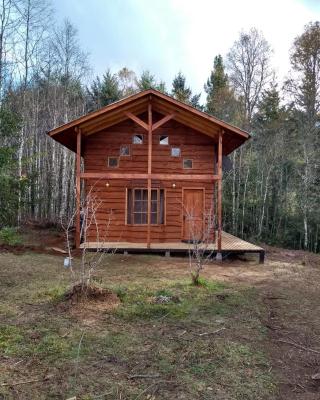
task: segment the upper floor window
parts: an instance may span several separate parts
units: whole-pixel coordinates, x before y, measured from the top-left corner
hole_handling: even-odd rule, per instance
[[[120,148],[120,156],[130,156],[130,146],[128,145],[122,145]]]
[[[177,147],[172,147],[171,150],[171,156],[174,157],[180,157],[181,155],[181,149]]]
[[[143,135],[139,134],[135,135],[133,137],[133,144],[143,144]]]
[[[183,162],[183,168],[186,169],[192,169],[193,167],[193,160],[191,159],[184,159]]]
[[[169,137],[166,135],[160,135],[159,140],[159,144],[162,145],[168,145],[169,143]]]
[[[113,168],[117,168],[119,165],[119,161],[118,157],[108,157],[108,167]]]

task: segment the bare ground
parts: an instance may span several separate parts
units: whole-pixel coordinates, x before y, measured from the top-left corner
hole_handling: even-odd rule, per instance
[[[179,258],[166,259],[158,256],[116,255],[106,259],[95,276],[96,282],[114,291],[121,301],[118,305],[93,302],[79,304],[71,309],[61,304],[61,298],[67,287],[69,276],[62,266],[63,257],[31,252],[16,254],[7,251],[0,254],[0,399],[67,399],[75,395],[79,399],[191,399],[246,400],[267,399],[314,400],[320,398],[320,309],[319,301],[320,285],[320,257],[306,252],[267,248],[266,264],[260,266],[254,257],[225,261],[221,265],[213,262],[205,268],[204,275],[208,283],[208,288],[191,288],[189,282],[187,259]],[[181,303],[166,306],[152,304],[149,299],[162,292],[177,295]]]

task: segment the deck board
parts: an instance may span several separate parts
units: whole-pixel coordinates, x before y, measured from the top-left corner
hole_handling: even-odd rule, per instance
[[[222,252],[235,252],[237,251],[242,252],[259,252],[263,251],[263,248],[243,240],[226,232],[222,231]],[[82,243],[80,247],[90,249],[94,249],[98,248],[103,249],[135,250],[148,250],[147,243],[142,243],[122,242],[90,242]],[[149,250],[169,251],[187,251],[193,246],[187,243],[179,242],[168,242],[164,243],[152,243]],[[206,246],[208,251],[213,251],[217,250],[217,242]]]

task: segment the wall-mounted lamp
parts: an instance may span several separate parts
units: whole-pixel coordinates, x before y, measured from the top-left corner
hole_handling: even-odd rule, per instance
[[[110,185],[109,182],[107,182],[106,185],[107,189]]]
[[[176,184],[174,182],[172,185],[172,188],[176,188]]]

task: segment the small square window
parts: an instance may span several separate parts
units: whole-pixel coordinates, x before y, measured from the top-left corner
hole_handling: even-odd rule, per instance
[[[120,147],[120,156],[130,156],[130,146],[128,145],[124,145]]]
[[[174,157],[180,157],[181,153],[181,149],[176,147],[172,147],[171,150],[171,156]]]
[[[193,167],[193,160],[189,159],[184,159],[183,162],[183,168],[186,169],[192,169]]]
[[[138,135],[134,135],[133,138],[133,144],[143,144],[143,135],[139,134]]]
[[[169,137],[166,135],[160,135],[159,142],[160,145],[168,145],[169,143]]]
[[[118,157],[108,157],[108,167],[113,168],[117,168],[119,164],[119,160]]]

